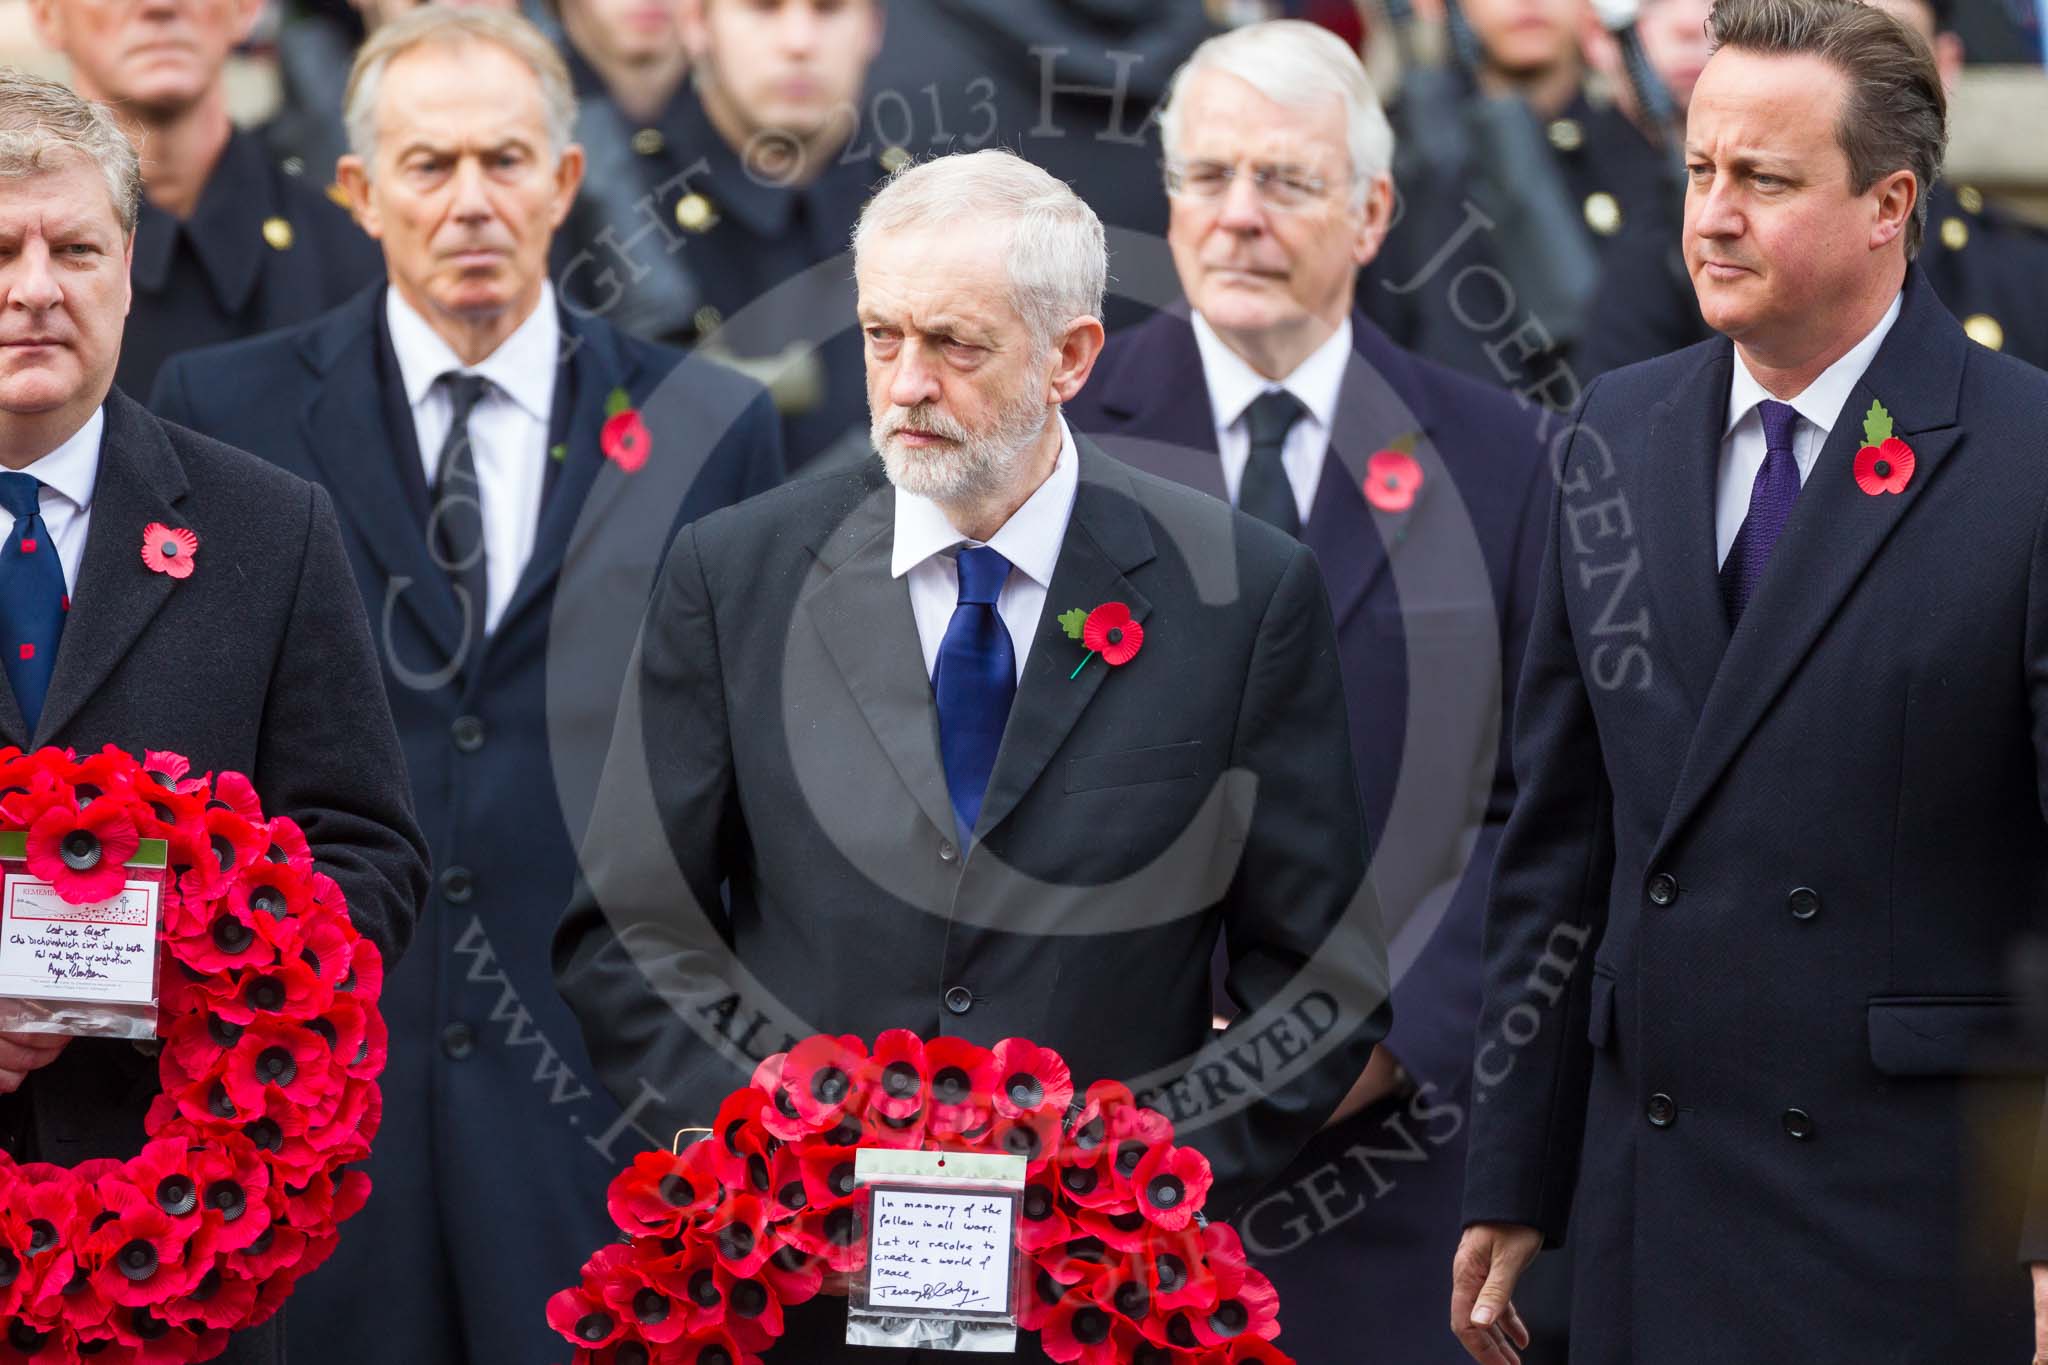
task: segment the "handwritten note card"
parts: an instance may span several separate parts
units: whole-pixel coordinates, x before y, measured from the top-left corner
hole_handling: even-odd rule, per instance
[[[870,1308],[1006,1314],[1011,1311],[1011,1252],[1014,1245],[1016,1200],[1001,1194],[877,1188],[872,1195],[868,1303]]]
[[[155,998],[159,883],[148,879],[129,880],[120,895],[94,905],[73,905],[61,899],[49,883],[27,875],[8,874],[0,884],[0,996],[146,1004]]]

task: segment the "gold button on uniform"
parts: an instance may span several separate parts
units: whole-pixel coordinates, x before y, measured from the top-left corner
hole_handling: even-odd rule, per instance
[[[665,138],[658,129],[648,127],[639,129],[631,137],[631,147],[635,153],[642,156],[657,156],[665,149]]]
[[[693,327],[700,337],[715,331],[722,325],[723,317],[719,309],[712,305],[707,304],[699,308],[693,316]]]
[[[1983,209],[1983,195],[1977,187],[1966,185],[1958,188],[1957,193],[1958,202],[1965,211],[1971,214],[1981,213]]]
[[[1583,131],[1580,124],[1572,118],[1559,118],[1551,122],[1547,128],[1548,141],[1559,151],[1568,152],[1576,151],[1583,143]]]
[[[1622,223],[1622,215],[1620,207],[1614,196],[1606,192],[1595,192],[1587,197],[1584,204],[1584,216],[1589,227],[1600,236],[1611,236],[1618,232]]]
[[[282,217],[272,215],[263,222],[261,232],[266,243],[274,249],[281,252],[290,249],[294,242],[294,231],[289,221]]]
[[[1944,219],[1940,228],[1940,237],[1943,244],[1949,251],[1960,251],[1967,243],[1970,235],[1968,225],[1959,217],[1951,216]]]
[[[891,145],[882,151],[879,158],[880,165],[886,171],[893,174],[908,164],[912,158],[910,153],[904,147]]]
[[[1962,325],[1967,337],[1991,350],[2002,350],[2004,339],[2003,326],[1993,317],[1987,314],[1977,313],[1964,320]]]
[[[711,202],[702,194],[693,192],[684,196],[677,201],[674,212],[678,225],[692,232],[705,232],[717,223],[718,216]]]

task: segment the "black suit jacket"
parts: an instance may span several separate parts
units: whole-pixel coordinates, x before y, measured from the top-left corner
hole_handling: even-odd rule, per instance
[[[409,941],[426,881],[423,842],[411,815],[401,758],[364,614],[354,594],[331,503],[325,492],[237,450],[158,420],[117,390],[110,392],[88,538],[37,733],[27,734],[11,691],[0,685],[0,741],[11,744],[177,750],[200,771],[240,771],[252,778],[268,815],[288,815],[303,825],[317,862],[344,890],[355,924],[393,960]],[[0,1106],[12,1154],[71,1165],[91,1157],[129,1157],[142,1149],[144,1112],[159,1089],[156,1059],[126,1041],[78,1039]],[[150,522],[191,529],[198,538],[194,572],[182,581],[149,571],[139,556],[142,530]],[[281,1361],[279,1333],[272,1324],[234,1339],[225,1361]]]
[[[1820,451],[1751,604],[1731,633],[1716,586],[1714,488],[1734,351],[1725,338],[1610,374],[1589,389],[1567,446],[1517,707],[1519,797],[1496,864],[1465,1217],[1571,1230],[1579,1288],[1572,1335],[1574,1362],[1883,1359],[1914,1365],[2024,1357],[2030,1341],[2029,1284],[2013,1253],[2048,1259],[2040,1211],[2022,1242],[2027,1157],[2043,1089],[2036,1060],[2017,1051],[2010,953],[2048,907],[2048,464],[2039,457],[2048,375],[1970,344],[1915,267],[1907,275],[1903,311]],[[1866,496],[1851,474],[1871,403],[1882,400],[1916,460],[1903,493]]]
[[[1370,1335],[1375,1347],[1411,1365],[1464,1358],[1444,1324],[1439,1292],[1454,1240],[1465,1153],[1460,1112],[1467,1100],[1481,979],[1480,933],[1493,853],[1514,795],[1503,717],[1527,631],[1550,488],[1532,407],[1399,349],[1362,312],[1353,316],[1353,354],[1321,480],[1302,538],[1316,554],[1335,612],[1353,754],[1372,851],[1372,873],[1393,939],[1394,1023],[1383,1043],[1422,1090],[1378,1104],[1319,1135],[1244,1217],[1248,1246],[1288,1304],[1285,1343],[1304,1359],[1337,1359],[1356,1344],[1359,1321],[1343,1287],[1365,1279],[1386,1291]],[[1167,312],[1112,340],[1068,417],[1120,458],[1223,499],[1226,495],[1200,350],[1186,317]],[[1426,473],[1414,506],[1399,514],[1375,510],[1361,493],[1369,456],[1406,435]],[[1369,1150],[1410,1153],[1375,1170]]]
[[[382,286],[299,328],[177,358],[165,369],[154,400],[160,412],[256,451],[332,491],[361,596],[379,620],[388,689],[428,844],[439,872],[419,947],[386,978],[386,1015],[393,1028],[382,1135],[369,1166],[376,1190],[325,1274],[294,1299],[291,1352],[296,1365],[351,1364],[379,1355],[545,1365],[559,1357],[559,1341],[531,1306],[574,1279],[585,1256],[606,1238],[605,1185],[632,1153],[667,1137],[633,1129],[594,1078],[574,1021],[554,991],[547,946],[576,872],[575,860],[641,610],[678,523],[770,487],[780,479],[779,424],[765,393],[726,369],[623,335],[602,321],[562,312],[563,359],[557,367],[551,445],[557,445],[530,560],[496,629],[466,658],[456,596],[427,549],[425,481],[410,416],[384,331]],[[648,465],[628,475],[600,451],[607,398],[618,389],[640,410],[652,436]],[[361,1313],[360,1285],[372,1276],[388,1281],[378,1315]]]
[[[1111,461],[1083,441],[1077,500],[970,849],[959,849],[937,750],[935,715],[906,585],[889,574],[895,503],[879,464],[795,484],[685,529],[662,574],[630,680],[584,859],[586,876],[556,938],[557,975],[608,1085],[673,1126],[703,1122],[760,1058],[810,1031],[1032,1038],[1063,1053],[1080,1082],[1119,1076],[1144,1091],[1216,1165],[1212,1209],[1224,1217],[1285,1162],[1335,1106],[1384,1029],[1384,961],[1352,776],[1329,609],[1310,553],[1224,505]],[[1054,618],[1107,601],[1126,602],[1147,632],[1139,655],[1121,669],[1089,661]],[[1228,926],[1240,1023],[1211,1046],[1207,964],[1219,929]]]

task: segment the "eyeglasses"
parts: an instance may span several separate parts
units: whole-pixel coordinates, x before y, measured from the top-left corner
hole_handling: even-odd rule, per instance
[[[1255,165],[1248,169],[1253,190],[1267,207],[1281,211],[1299,210],[1322,200],[1332,185],[1324,177],[1309,175],[1295,168]],[[1241,170],[1237,166],[1207,160],[1185,161],[1170,159],[1163,163],[1168,193],[1199,201],[1217,201],[1225,198]]]

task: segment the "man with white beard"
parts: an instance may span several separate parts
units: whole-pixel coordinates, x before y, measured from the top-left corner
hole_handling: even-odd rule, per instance
[[[1312,555],[1295,540],[1217,500],[1120,465],[1070,433],[1059,406],[1080,391],[1101,347],[1106,254],[1100,221],[1067,186],[1011,154],[986,150],[905,169],[868,204],[854,240],[876,462],[856,471],[802,481],[699,521],[677,539],[649,609],[583,856],[585,876],[555,941],[556,979],[581,1021],[597,1071],[649,1132],[703,1124],[758,1060],[808,1032],[1032,1039],[1063,1054],[1079,1088],[1104,1077],[1130,1083],[1215,1164],[1208,1215],[1228,1218],[1333,1112],[1387,1026],[1385,961],[1351,762],[1330,610]],[[844,1347],[843,1309],[829,1297],[793,1311],[779,1353],[808,1363],[905,1358]],[[1223,932],[1239,1021],[1213,1041],[1207,963]]]

